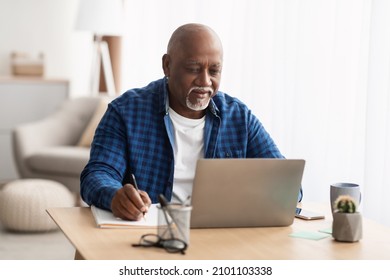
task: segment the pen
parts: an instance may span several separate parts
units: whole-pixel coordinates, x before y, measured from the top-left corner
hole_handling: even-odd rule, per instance
[[[169,215],[171,218],[174,224],[176,224],[176,228],[180,231],[181,236],[185,236],[182,226],[179,226],[179,224],[176,219],[176,215],[171,211],[171,206],[163,194],[160,194],[159,197],[159,201],[161,205],[168,227],[168,229],[172,238],[174,238],[174,234],[171,227],[172,223],[172,222],[169,221],[168,216]]]
[[[139,192],[139,189],[137,184],[136,179],[134,174],[131,174],[132,179],[133,183],[134,186],[137,191]],[[143,212],[143,216],[144,220],[146,220],[145,217],[145,212]]]
[[[167,223],[167,228],[169,231],[170,235],[172,239],[175,237],[173,231],[171,227],[171,222],[170,222],[167,214],[168,208],[167,210],[168,204],[168,203],[164,195],[162,194],[160,194],[159,197],[159,201],[161,205],[161,209],[164,215],[165,219]],[[165,231],[162,235],[163,236],[165,235]]]

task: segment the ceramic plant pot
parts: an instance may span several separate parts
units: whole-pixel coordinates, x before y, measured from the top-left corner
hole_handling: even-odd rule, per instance
[[[355,213],[339,213],[335,212],[333,216],[333,220],[332,233],[333,238],[338,241],[349,242],[354,242],[359,241],[362,237],[362,218],[361,214],[357,212]]]

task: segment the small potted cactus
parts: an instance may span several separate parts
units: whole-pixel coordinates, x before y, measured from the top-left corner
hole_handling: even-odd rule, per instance
[[[357,210],[356,203],[353,198],[347,195],[340,195],[336,200],[334,209],[336,209],[333,214],[333,218],[332,235],[335,240],[339,241],[350,242],[354,242],[359,241],[362,237],[362,219],[361,215]]]

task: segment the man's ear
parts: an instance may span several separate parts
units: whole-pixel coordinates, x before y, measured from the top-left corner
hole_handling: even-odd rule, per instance
[[[166,77],[169,77],[170,73],[170,56],[168,54],[164,54],[162,58],[162,66],[164,73]]]

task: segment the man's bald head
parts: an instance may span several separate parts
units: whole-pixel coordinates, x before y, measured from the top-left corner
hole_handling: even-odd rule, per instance
[[[215,31],[209,27],[202,24],[191,23],[187,24],[181,26],[174,31],[169,41],[167,49],[167,54],[171,55],[182,49],[186,49],[187,45],[199,41],[205,42],[206,40],[210,44],[214,44],[220,49],[222,57],[223,53],[222,44],[219,37]]]

